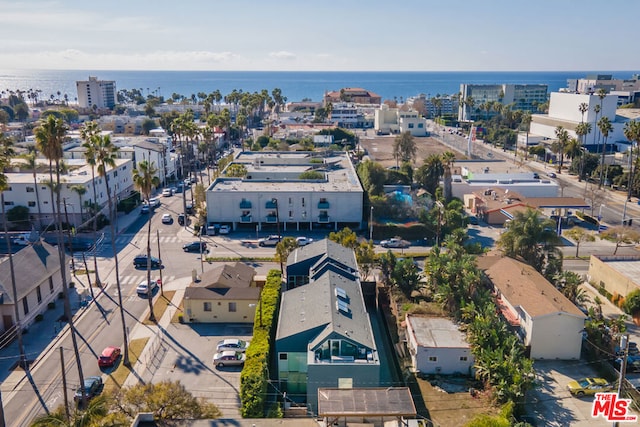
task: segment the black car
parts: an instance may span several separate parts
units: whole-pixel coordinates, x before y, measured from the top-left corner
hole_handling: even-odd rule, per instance
[[[205,252],[207,248],[207,246],[206,242],[193,241],[195,242],[188,243],[184,245],[183,246],[183,250],[186,252],[197,252],[195,253]]]
[[[179,214],[178,217],[177,222],[178,220],[178,224],[182,226],[185,225],[185,215],[183,214]]]
[[[135,257],[133,263],[135,268],[146,268],[147,266],[147,255],[143,254],[142,254]],[[163,265],[161,260],[157,258],[152,256],[151,259],[151,268],[159,268]]]
[[[193,214],[193,203],[191,202],[186,202],[185,209],[186,207],[186,213],[189,214]]]

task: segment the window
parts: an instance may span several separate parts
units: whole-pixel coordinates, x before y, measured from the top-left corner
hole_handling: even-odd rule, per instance
[[[293,218],[293,211],[289,211],[289,217],[290,219]]]
[[[26,297],[22,299],[23,303],[23,307],[24,313],[25,315],[29,313],[29,307],[28,302]]]
[[[117,171],[115,171],[114,170],[113,175],[114,178],[117,177]]]
[[[301,203],[302,203],[302,207],[305,207],[305,200],[306,199],[302,198]]]
[[[36,291],[37,297],[37,301],[39,305],[42,301],[42,298],[40,286],[37,286]]]
[[[36,190],[34,189],[36,188],[27,186],[26,188],[26,192],[29,193],[29,192],[33,192]]]
[[[14,202],[12,201],[5,201],[4,204],[6,206],[13,206],[14,204]]]
[[[435,356],[429,356],[428,359],[429,362],[437,362],[437,357]]]
[[[203,308],[205,312],[210,312],[212,311],[212,307],[211,302],[205,302],[203,303],[204,307]]]
[[[34,207],[36,206],[36,202],[34,201],[29,201],[28,203],[28,207]]]
[[[413,123],[409,123],[408,126],[409,129],[413,129],[414,128],[414,124]]]
[[[288,360],[288,353],[279,353],[279,360]]]
[[[423,123],[419,123],[418,126],[418,128],[423,128],[424,126],[424,124]]]
[[[461,356],[460,359],[460,361],[466,362],[468,360],[467,356]]]
[[[289,205],[292,205],[293,202],[291,197],[289,197],[288,200]]]
[[[237,311],[237,307],[236,302],[229,302],[228,304],[229,312],[235,312]]]
[[[49,285],[50,293],[54,293],[54,286],[53,282],[52,277],[49,277]]]

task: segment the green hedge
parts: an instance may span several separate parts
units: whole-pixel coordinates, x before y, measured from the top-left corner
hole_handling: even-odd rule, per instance
[[[267,400],[268,370],[270,355],[270,344],[275,333],[277,314],[279,306],[282,276],[279,270],[270,270],[264,287],[261,293],[261,302],[257,306],[251,343],[246,353],[246,360],[241,375],[240,395],[242,404],[241,413],[244,418],[263,418],[266,412]],[[262,316],[262,328],[260,324],[260,316]]]

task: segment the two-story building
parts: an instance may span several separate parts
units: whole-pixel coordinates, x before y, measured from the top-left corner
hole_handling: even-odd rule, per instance
[[[234,229],[241,227],[252,230],[261,229],[266,225],[274,230],[279,222],[283,231],[290,229],[312,229],[326,226],[336,229],[340,226],[360,228],[363,217],[363,190],[354,168],[346,153],[340,152],[325,153],[305,152],[244,152],[238,154],[232,163],[226,168],[225,172],[238,165],[247,170],[243,177],[221,177],[216,179],[206,191],[207,213],[207,222],[230,224]]]
[[[312,412],[316,413],[318,388],[331,387],[354,388],[379,386],[380,362],[371,323],[364,300],[353,251],[351,257],[345,257],[344,248],[333,242],[322,240],[297,249],[289,256],[287,264],[287,275],[305,276],[308,283],[283,292],[275,340],[280,388],[293,396],[306,396],[306,403]]]
[[[406,111],[398,108],[390,108],[388,105],[384,104],[374,111],[374,130],[379,134],[400,133],[409,132],[414,136],[427,136],[427,130],[426,119],[423,118],[418,111],[410,109]]]

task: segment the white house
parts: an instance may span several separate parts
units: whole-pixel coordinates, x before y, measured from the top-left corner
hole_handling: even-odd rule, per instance
[[[496,298],[496,304],[506,322],[521,339],[531,359],[579,359],[582,345],[582,333],[586,316],[573,303],[532,267],[513,258],[497,256],[484,256],[478,258],[478,264],[492,284]]]
[[[407,315],[406,319],[407,331],[407,345],[411,356],[412,366],[415,371],[425,374],[460,374],[471,375],[475,360],[465,336],[454,322],[449,319],[444,318]]]
[[[340,224],[359,229],[363,215],[363,190],[352,163],[345,152],[320,153],[310,152],[246,152],[238,154],[232,163],[225,169],[225,173],[236,165],[246,168],[246,176],[234,178],[223,176],[215,180],[206,192],[207,212],[207,223],[229,223],[233,228],[242,227],[252,230],[262,229],[264,225],[270,225],[274,231],[279,221],[283,231],[290,229],[310,229],[327,226],[337,229]],[[300,179],[301,174],[317,171],[318,178]]]
[[[380,108],[375,110],[374,123],[374,130],[378,133],[386,134],[387,133],[403,133],[408,131],[414,136],[427,136],[427,131],[426,120],[417,111],[413,110],[403,111],[397,108],[391,108],[384,103]]]

